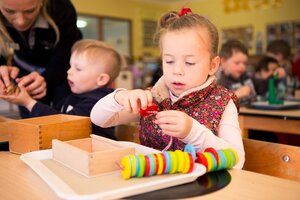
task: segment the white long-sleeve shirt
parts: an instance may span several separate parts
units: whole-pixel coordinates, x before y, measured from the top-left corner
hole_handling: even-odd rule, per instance
[[[216,149],[221,149],[232,148],[237,152],[239,159],[238,164],[234,167],[240,169],[243,167],[245,160],[245,156],[244,149],[242,141],[241,132],[239,125],[238,118],[238,112],[234,103],[231,99],[226,106],[221,119],[218,129],[217,135],[213,134],[211,130],[207,128],[194,119],[193,118],[193,123],[192,128],[190,132],[187,137],[181,139],[184,143],[188,143],[193,144],[197,151],[202,151],[208,147],[212,147]],[[123,106],[119,105],[114,98],[115,93],[121,89],[117,89],[117,90],[101,99],[96,103],[91,112],[91,119],[93,123],[97,125],[102,127],[106,127],[115,126],[121,124],[126,124],[135,121],[139,121],[139,115],[130,113],[126,112],[128,111],[123,110]],[[190,91],[185,92],[184,96],[185,95],[190,92],[203,88],[207,87],[215,78],[211,78],[201,86],[194,89]],[[170,95],[172,102],[178,101],[178,98]]]

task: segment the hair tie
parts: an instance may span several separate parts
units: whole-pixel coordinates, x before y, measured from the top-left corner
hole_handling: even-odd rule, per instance
[[[192,12],[190,8],[185,8],[183,6],[178,15],[181,17],[187,15],[188,14],[192,14]]]

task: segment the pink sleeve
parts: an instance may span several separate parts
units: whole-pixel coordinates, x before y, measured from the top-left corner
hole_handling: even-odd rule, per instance
[[[219,125],[218,130],[217,136],[213,134],[211,130],[202,125],[197,121],[193,119],[193,124],[192,129],[190,133],[186,138],[182,139],[183,142],[193,144],[198,151],[202,151],[208,147],[212,147],[216,149],[220,149],[231,148],[235,150],[239,156],[239,160],[237,164],[234,168],[242,169],[245,159],[245,154],[242,140],[241,131],[239,126],[237,109],[235,105],[232,100],[230,100],[224,111]]]
[[[133,121],[137,121],[139,119],[139,115],[129,113],[124,110],[123,111],[123,106],[119,105],[114,98],[115,93],[123,89],[116,89],[113,93],[109,94],[102,98],[96,103],[92,109],[90,116],[91,120],[95,125],[100,126],[105,128],[108,127],[115,126],[121,124],[127,124]]]

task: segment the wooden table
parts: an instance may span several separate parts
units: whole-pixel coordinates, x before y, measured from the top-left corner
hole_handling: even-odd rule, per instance
[[[300,186],[300,182],[296,182],[270,176],[264,175],[242,170],[230,170],[231,178],[232,179],[228,186],[216,192],[197,197],[190,199],[212,199],[216,200],[223,199],[227,200],[238,199],[248,200],[257,199],[265,199],[280,200],[284,199],[295,200],[300,200],[300,194],[299,190]],[[8,152],[0,152],[0,199],[20,200],[18,199],[27,200],[33,200],[37,199],[50,200],[55,200],[59,199],[56,195],[50,188],[33,170],[20,160],[18,155],[12,154]]]
[[[248,137],[248,129],[267,131],[274,132],[278,132],[290,134],[295,134],[300,135],[300,109],[294,110],[264,110],[254,109],[243,107],[241,107],[240,110],[239,120],[242,131],[243,137]]]

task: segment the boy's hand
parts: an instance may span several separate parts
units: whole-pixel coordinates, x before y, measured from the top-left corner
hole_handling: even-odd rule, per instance
[[[124,106],[124,109],[129,112],[132,113],[138,114],[140,111],[140,109],[145,109],[152,104],[152,97],[153,99],[151,92],[148,90],[134,89],[136,90],[121,90],[115,93],[115,99],[120,105]]]
[[[19,87],[20,91],[18,93],[14,93],[9,95],[0,95],[0,98],[11,103],[22,106],[26,107],[30,112],[33,106],[36,102],[36,100],[35,100],[29,95],[23,85]]]
[[[39,74],[36,72],[31,72],[31,73],[16,80],[18,84],[24,86],[29,94],[35,99],[40,99],[46,95],[46,83],[44,77],[43,77]]]
[[[278,74],[278,78],[281,79],[286,76],[286,72],[285,71],[282,67],[280,67],[276,69],[273,74],[275,75]]]
[[[170,110],[166,111],[162,111],[157,113],[156,116],[156,120],[155,122],[159,125],[162,130],[162,132],[168,135],[176,137],[181,139],[186,137],[190,132],[192,127],[193,121],[193,120],[190,116],[183,112],[174,110]]]

